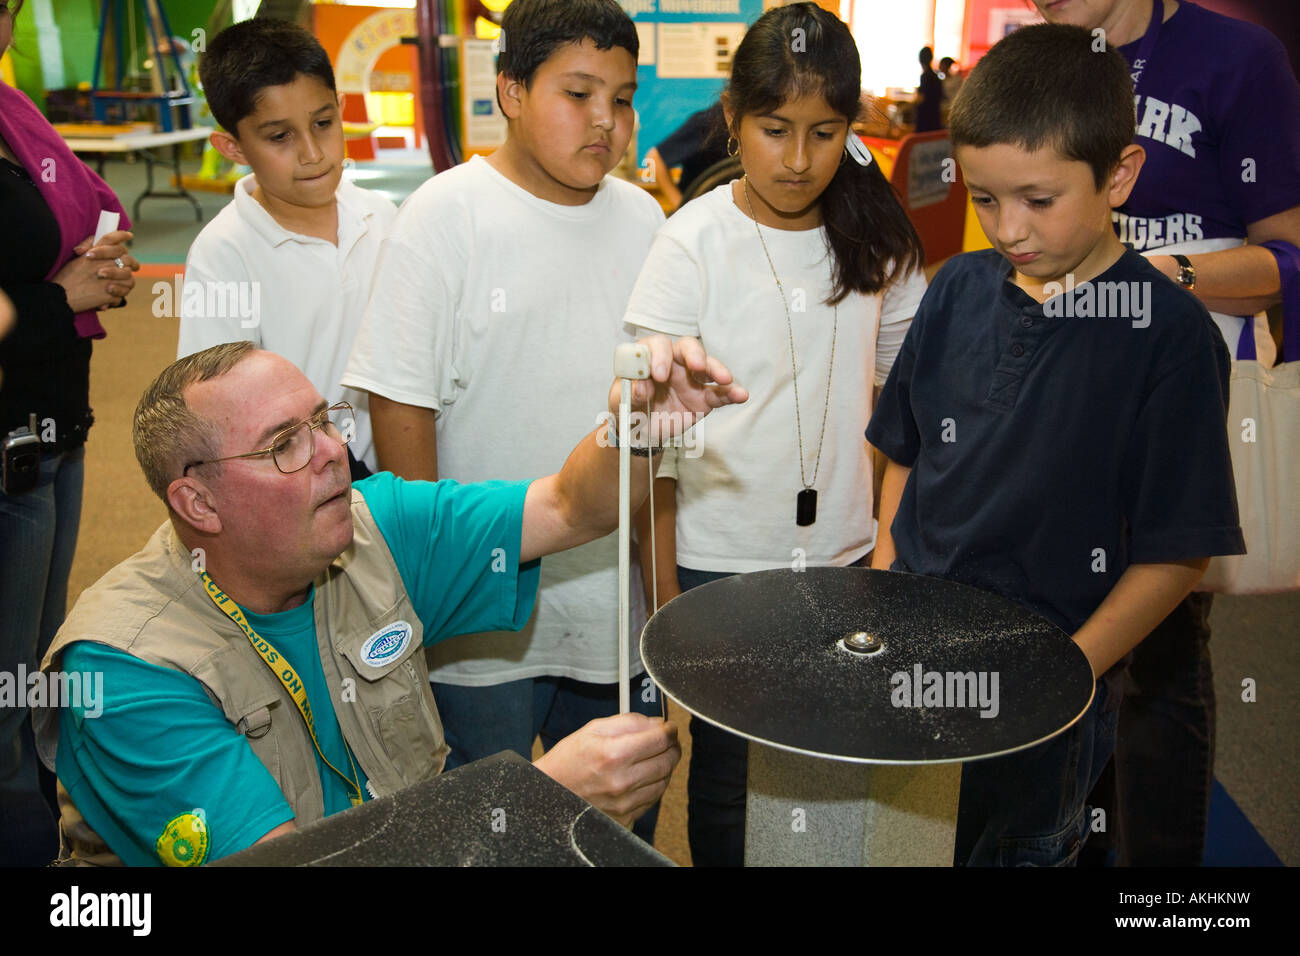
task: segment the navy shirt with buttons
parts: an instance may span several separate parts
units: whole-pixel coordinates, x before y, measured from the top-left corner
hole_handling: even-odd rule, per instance
[[[992,249],[958,256],[941,269],[925,295],[866,431],[867,439],[894,461],[911,469],[892,528],[900,570],[944,577],[1000,594],[1037,611],[1072,634],[1087,620],[1129,565],[1244,553],[1225,427],[1229,362],[1223,340],[1202,305],[1130,250],[1095,280],[1040,304],[1013,284],[1010,264]]]

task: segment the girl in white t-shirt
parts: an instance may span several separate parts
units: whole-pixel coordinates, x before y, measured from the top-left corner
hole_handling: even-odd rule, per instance
[[[735,54],[730,82],[722,97],[732,154],[738,156],[745,175],[686,204],[660,229],[631,296],[626,322],[657,332],[698,337],[751,392],[748,404],[698,424],[677,456],[675,542],[660,547],[661,563],[676,561],[681,590],[730,574],[783,567],[855,564],[874,547],[872,454],[864,439],[876,389],[883,384],[924,291],[921,242],[891,188],[850,126],[860,109],[860,59],[848,27],[811,2],[771,9],[751,27]],[[746,741],[692,718],[693,751],[688,782],[690,844],[696,865],[743,863],[746,765]]]

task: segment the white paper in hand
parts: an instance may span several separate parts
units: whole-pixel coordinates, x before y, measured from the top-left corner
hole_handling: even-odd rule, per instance
[[[106,210],[101,210],[92,245],[98,245],[103,237],[110,232],[117,230],[120,220],[120,213]]]

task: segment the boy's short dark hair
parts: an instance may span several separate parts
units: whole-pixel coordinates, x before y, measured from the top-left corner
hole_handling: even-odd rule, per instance
[[[1136,124],[1132,82],[1126,62],[1118,51],[1085,29],[1069,25],[1043,24],[1019,28],[992,47],[968,74],[951,109],[949,124],[953,147],[1009,144],[1032,152],[1050,144],[1065,158],[1087,163],[1091,167],[1097,189],[1101,189],[1123,152],[1134,140]]]
[[[635,61],[639,54],[639,41],[634,22],[615,0],[514,0],[504,13],[497,68],[498,72],[529,87],[537,70],[559,47],[589,39],[602,51],[618,46],[627,50]]]
[[[210,109],[218,124],[232,136],[236,136],[236,125],[255,110],[257,101],[265,88],[292,83],[299,74],[318,78],[332,93],[336,90],[333,70],[328,55],[317,39],[305,29],[292,22],[268,18],[255,18],[229,26],[211,41],[199,64],[199,74]]]

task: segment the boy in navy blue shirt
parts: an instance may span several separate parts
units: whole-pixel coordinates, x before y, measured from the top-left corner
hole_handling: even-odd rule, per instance
[[[981,224],[994,249],[956,257],[941,270],[925,296],[869,425],[866,438],[888,457],[873,566],[945,577],[1000,594],[1040,613],[1072,634],[1099,681],[1085,717],[1051,741],[1011,755],[964,765],[954,862],[972,865],[1073,864],[1090,825],[1083,802],[1113,749],[1118,695],[1112,690],[1129,653],[1197,583],[1212,555],[1243,552],[1225,429],[1228,354],[1204,307],[1117,239],[1110,212],[1125,201],[1143,164],[1144,151],[1132,143],[1135,124],[1131,78],[1122,57],[1080,28],[1046,25],[1020,29],[993,47],[973,70],[951,112],[952,141]]]

